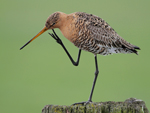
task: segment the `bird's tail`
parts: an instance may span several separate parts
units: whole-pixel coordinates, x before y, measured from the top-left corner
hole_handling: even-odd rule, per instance
[[[137,46],[133,45],[133,49],[130,49],[132,52],[138,55],[138,51],[136,51],[141,49]]]
[[[137,46],[133,45],[130,44],[130,48],[129,46],[124,48],[131,53],[134,53],[138,55],[138,51],[136,51],[141,49]]]
[[[137,46],[131,44],[125,41],[122,42],[122,47],[130,53],[134,53],[138,55],[138,51],[136,51],[141,49]]]

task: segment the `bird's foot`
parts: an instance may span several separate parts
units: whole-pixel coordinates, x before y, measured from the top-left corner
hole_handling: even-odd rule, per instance
[[[86,105],[92,102],[92,101],[89,100],[84,102],[78,102],[71,105],[78,105],[79,104]]]
[[[50,35],[55,39],[58,44],[62,45],[62,43],[61,39],[54,34],[53,33],[49,33],[49,35]]]
[[[49,35],[50,35],[55,39],[58,44],[63,45],[63,44],[61,40],[57,35],[53,29],[52,28],[53,32],[54,33],[49,33]]]

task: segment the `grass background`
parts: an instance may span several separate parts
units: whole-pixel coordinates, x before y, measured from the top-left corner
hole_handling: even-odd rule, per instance
[[[149,80],[150,68],[149,66],[150,62],[149,58],[150,58],[149,46],[150,38],[149,26],[150,14],[149,0],[128,0],[124,1],[116,0],[97,0],[93,1],[89,0],[47,0],[28,0],[24,1],[18,0],[0,0],[0,112],[3,113],[37,113],[41,111],[44,106],[48,104],[69,105],[76,102],[86,101],[88,99],[94,77],[95,67],[93,54],[83,51],[81,55],[81,60],[78,67],[74,67],[69,60],[66,54],[63,50],[48,34],[49,31],[43,34],[22,50],[18,49],[34,36],[44,27],[47,17],[51,14],[57,11],[61,11],[67,13],[67,14],[80,11],[82,12],[91,13],[100,17],[106,21],[115,29],[117,33],[129,42],[138,46],[141,48],[138,56],[134,54],[117,54],[106,56],[98,56],[99,71],[100,71],[93,97],[93,102],[108,101],[123,101],[128,98],[133,97],[144,100],[148,108],[150,109],[150,84]],[[64,37],[58,29],[55,30],[62,40],[75,60],[77,57],[78,49]]]

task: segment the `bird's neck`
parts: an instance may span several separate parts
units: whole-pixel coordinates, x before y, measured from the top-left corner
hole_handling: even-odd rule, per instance
[[[67,21],[65,20],[67,20],[67,16],[69,15],[66,14],[61,12],[59,16],[59,20],[57,28],[58,27],[60,29],[61,29],[65,26]]]
[[[73,34],[74,28],[73,26],[75,25],[73,24],[74,22],[73,14],[61,14],[60,16],[60,20],[59,27],[58,27],[61,31],[64,36],[65,37],[72,42],[73,42],[72,38],[73,40],[73,36],[74,32]]]

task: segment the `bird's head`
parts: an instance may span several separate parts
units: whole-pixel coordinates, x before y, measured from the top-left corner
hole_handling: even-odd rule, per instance
[[[49,29],[57,28],[60,21],[60,17],[62,13],[60,12],[56,12],[52,14],[51,14],[46,21],[45,26],[48,30]]]
[[[51,14],[46,21],[44,28],[35,36],[23,46],[19,49],[21,50],[22,49],[31,42],[35,39],[40,35],[46,31],[50,29],[58,28],[60,25],[60,16],[64,14],[65,13],[60,12],[56,12],[52,14]]]

